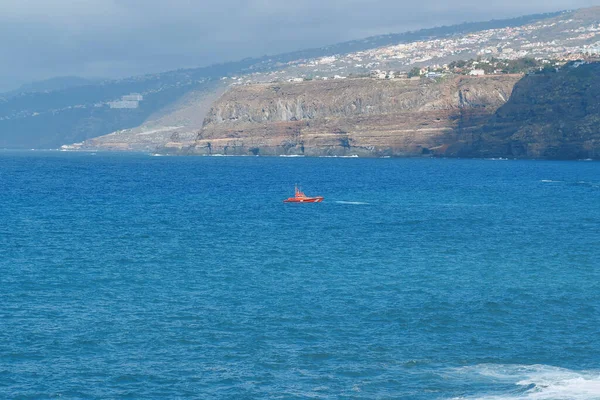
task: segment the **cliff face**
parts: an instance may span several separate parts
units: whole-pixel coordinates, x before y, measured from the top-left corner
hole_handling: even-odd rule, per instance
[[[233,87],[214,104],[204,121],[204,125],[187,151],[192,154],[251,154],[272,155],[407,156],[429,154],[453,154],[463,148],[472,148],[474,135],[497,109],[507,101],[515,84],[522,76],[450,77],[437,82],[429,79],[414,80],[402,79],[387,80],[369,79],[353,79],[241,86]],[[163,151],[170,151],[182,148],[184,144],[175,142],[166,145]]]
[[[518,82],[509,101],[501,107],[497,111],[470,146],[455,149],[455,155],[474,157],[499,157],[561,159],[600,159],[600,63],[579,65],[575,64],[562,69],[558,72],[530,75]]]

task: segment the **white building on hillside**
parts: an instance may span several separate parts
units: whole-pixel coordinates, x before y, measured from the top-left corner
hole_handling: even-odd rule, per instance
[[[143,100],[143,95],[136,93],[132,93],[128,95],[123,95],[120,100],[113,101],[107,103],[111,109],[135,109],[139,107],[139,102]]]
[[[141,101],[143,100],[143,96],[141,94],[135,93],[130,93],[132,94],[122,96],[122,100],[125,101]]]

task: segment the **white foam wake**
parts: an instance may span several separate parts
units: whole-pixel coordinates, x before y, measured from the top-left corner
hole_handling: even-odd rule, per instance
[[[453,372],[461,374],[472,375],[469,379],[478,380],[488,380],[503,384],[514,383],[515,390],[505,394],[484,394],[472,397],[473,399],[490,400],[519,399],[550,400],[583,400],[600,399],[600,371],[578,371],[543,365],[502,365],[485,364],[477,366],[461,368]]]

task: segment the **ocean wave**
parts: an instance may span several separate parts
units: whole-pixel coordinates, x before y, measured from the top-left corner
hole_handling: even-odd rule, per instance
[[[583,186],[593,188],[598,188],[600,187],[600,183],[596,182],[586,181],[564,181],[558,180],[542,179],[544,180],[540,180],[540,182],[545,183],[565,183],[570,186]]]
[[[490,380],[490,383],[507,384],[514,383],[515,388],[506,394],[483,394],[464,398],[487,400],[521,399],[552,400],[566,399],[575,400],[588,400],[600,398],[600,371],[578,371],[545,365],[507,365],[483,364],[475,366],[456,369],[452,372],[463,375],[463,379],[482,381],[480,380]]]
[[[359,158],[359,155],[354,154],[354,155],[341,156],[335,155],[319,156],[319,158]]]
[[[211,154],[204,155],[204,156],[215,157],[252,157],[255,155],[233,154],[226,154],[215,153]]]
[[[366,202],[350,201],[337,201],[334,203],[340,204],[357,205],[368,205],[370,204]]]
[[[431,207],[493,207],[497,206],[497,204],[489,203],[480,204],[458,203],[432,203],[428,205]]]
[[[577,181],[575,184],[575,185],[580,186],[584,186],[592,188],[598,188],[600,187],[600,183],[588,181]]]

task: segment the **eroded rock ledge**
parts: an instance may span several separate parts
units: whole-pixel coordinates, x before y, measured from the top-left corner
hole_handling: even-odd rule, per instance
[[[475,77],[455,76],[436,81],[428,79],[411,80],[407,79],[381,80],[368,78],[255,85],[233,87],[214,103],[193,143],[173,141],[162,147],[161,152],[182,154],[275,155],[402,156],[451,155],[473,146],[474,135],[509,98],[520,75]]]

